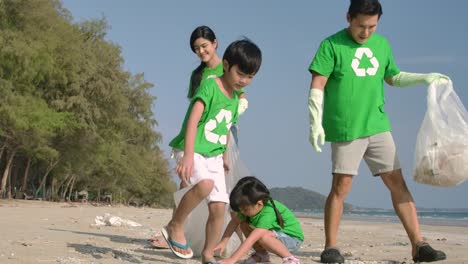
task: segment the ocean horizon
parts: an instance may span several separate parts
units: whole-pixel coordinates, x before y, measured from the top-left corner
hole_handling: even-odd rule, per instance
[[[418,216],[420,224],[440,226],[453,226],[468,227],[468,211],[455,211],[439,209],[433,210],[426,210],[422,211],[418,211]],[[343,213],[343,219],[356,221],[379,222],[387,222],[396,223],[400,222],[396,214],[393,210],[376,209],[374,210],[370,209],[366,210],[361,209],[354,211],[347,211]],[[304,217],[320,218],[323,219],[323,210],[312,210],[310,211],[293,211],[297,216]]]

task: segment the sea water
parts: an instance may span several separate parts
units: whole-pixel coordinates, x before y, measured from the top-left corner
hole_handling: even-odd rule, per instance
[[[451,226],[459,226],[468,227],[468,211],[458,212],[444,211],[437,210],[433,211],[419,211],[418,216],[420,224]],[[399,219],[394,211],[386,210],[361,210],[357,211],[343,212],[343,219],[374,222],[399,222]],[[299,216],[318,218],[323,218],[323,211],[298,211],[294,212]]]

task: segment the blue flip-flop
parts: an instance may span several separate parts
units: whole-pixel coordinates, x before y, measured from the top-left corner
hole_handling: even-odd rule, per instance
[[[172,252],[178,257],[184,259],[189,259],[193,257],[193,252],[190,248],[190,244],[189,241],[184,245],[181,244],[172,240],[169,235],[165,227],[164,226],[161,230],[161,232],[164,238],[167,242]],[[174,246],[184,250],[190,249],[191,250],[190,253],[184,254],[179,252],[175,250]]]

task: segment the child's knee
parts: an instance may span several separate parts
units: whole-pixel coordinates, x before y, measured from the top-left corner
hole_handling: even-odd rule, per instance
[[[221,202],[211,202],[208,204],[210,217],[212,217],[223,218],[225,210],[225,203]]]
[[[197,183],[195,188],[197,189],[200,194],[204,197],[208,196],[211,192],[214,186],[214,181],[212,180],[201,180],[201,181]]]

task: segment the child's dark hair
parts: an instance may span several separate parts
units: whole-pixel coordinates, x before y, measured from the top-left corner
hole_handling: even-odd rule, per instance
[[[356,16],[360,14],[363,15],[367,15],[371,16],[378,15],[378,18],[380,18],[383,12],[382,11],[382,7],[379,1],[380,0],[351,0],[351,2],[348,11],[348,15],[349,15],[351,19],[356,17]]]
[[[233,42],[227,47],[223,57],[223,61],[226,61],[229,65],[228,71],[232,66],[237,65],[239,69],[242,73],[249,74],[256,74],[260,67],[262,60],[262,56],[261,51],[258,46],[248,39],[244,38]]]
[[[190,39],[190,46],[192,51],[196,54],[194,43],[198,38],[203,38],[208,40],[213,43],[216,39],[214,31],[207,26],[202,25],[196,28],[192,33]],[[192,98],[200,84],[204,68],[207,66],[203,61],[201,61],[200,65],[194,70],[191,77],[189,90],[187,96],[190,100]]]
[[[265,206],[269,200],[270,201],[274,209],[278,223],[284,229],[284,221],[280,213],[276,207],[274,201],[270,195],[270,193],[266,186],[258,179],[252,176],[248,176],[243,178],[242,178],[237,182],[230,195],[230,206],[232,210],[236,212],[240,212],[240,207],[254,205],[261,200]]]

